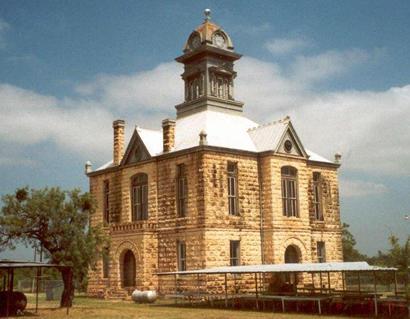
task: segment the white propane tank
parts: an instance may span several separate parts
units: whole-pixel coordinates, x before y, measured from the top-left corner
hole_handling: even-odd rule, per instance
[[[133,291],[132,296],[132,300],[137,303],[153,303],[157,299],[157,295],[156,291],[141,291],[137,289]]]
[[[156,291],[152,290],[153,291],[147,291],[146,294],[147,301],[148,303],[152,303],[156,301],[157,297],[157,295]]]

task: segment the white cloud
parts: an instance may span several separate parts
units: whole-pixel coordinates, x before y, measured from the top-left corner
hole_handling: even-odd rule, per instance
[[[294,72],[288,73],[281,65],[244,56],[237,64],[236,98],[245,102],[245,112],[249,117],[262,123],[267,122],[290,115],[305,146],[331,159],[336,151],[343,153],[342,168],[379,174],[410,174],[410,149],[404,146],[410,145],[410,127],[405,119],[410,119],[410,85],[381,91],[346,91],[317,93],[313,89],[316,83],[345,72],[359,63],[366,61],[368,54],[360,49],[341,52],[331,51],[312,57],[297,58],[291,68]],[[76,89],[79,95],[64,99],[43,95],[9,85],[0,85],[0,141],[21,146],[46,141],[53,141],[63,150],[75,152],[92,160],[97,159],[102,161],[111,157],[111,122],[118,117],[126,118],[128,133],[133,125],[158,128],[163,118],[175,115],[174,105],[183,101],[183,83],[180,77],[182,66],[171,62],[161,64],[151,70],[120,76],[101,75],[93,81],[79,85]],[[318,73],[314,76],[304,74],[309,71]]]
[[[370,182],[359,180],[352,180],[340,179],[340,188],[341,196],[346,198],[349,197],[362,197],[375,195],[379,195],[389,192],[388,188],[383,184]]]
[[[107,147],[111,141],[111,123],[113,116],[94,102],[67,99],[59,100],[54,97],[46,96],[9,85],[0,85],[0,110],[2,115],[0,119],[0,141],[9,145],[12,149],[50,140],[60,147],[62,151],[76,152],[77,154],[99,156],[107,153]],[[8,164],[4,160],[1,164]]]
[[[274,38],[276,39],[271,39],[266,42],[265,43],[265,47],[268,51],[274,55],[281,55],[290,53],[304,48],[310,45],[310,41],[306,39],[302,38]]]
[[[6,44],[5,39],[5,33],[10,29],[10,25],[7,22],[0,18],[0,49],[1,49],[5,48]]]
[[[298,56],[292,65],[292,80],[311,85],[318,81],[319,81],[343,74],[356,65],[365,62],[370,56],[366,51],[358,49],[350,49],[352,50],[340,51],[329,51],[313,56]]]
[[[108,75],[101,75],[94,81],[79,85],[76,89],[78,93],[88,97],[92,97],[109,108],[114,109],[136,109],[143,108],[151,113],[168,112],[175,104],[180,103],[183,95],[183,85],[179,73],[182,73],[181,66],[174,62],[163,63],[151,70],[139,72],[129,75],[114,76]]]

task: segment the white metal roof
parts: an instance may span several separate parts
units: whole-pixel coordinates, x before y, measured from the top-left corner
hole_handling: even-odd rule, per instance
[[[313,152],[307,149],[305,149],[307,154],[308,154],[309,158],[309,160],[314,161],[329,163],[333,163],[333,162]]]
[[[108,162],[107,162],[101,166],[96,169],[95,171],[97,171],[109,168],[114,166],[113,164],[113,160],[112,160]]]
[[[36,262],[28,261],[29,262],[24,261],[4,260],[0,260],[0,268],[26,268],[51,267],[57,267],[61,268],[67,266],[62,266],[57,264],[53,264],[40,262]]]
[[[282,273],[287,272],[331,272],[354,271],[394,271],[398,269],[394,268],[388,268],[373,266],[370,265],[366,262],[329,262],[325,263],[302,263],[270,264],[235,266],[218,267],[214,268],[193,270],[172,272],[168,272],[158,273],[158,275],[167,275],[178,274],[182,275],[195,274],[222,274],[227,273],[231,274],[238,273],[265,273],[278,272]]]
[[[206,132],[208,145],[248,151],[258,151],[247,131],[248,129],[257,126],[258,124],[239,114],[238,115],[217,111],[206,110],[176,120],[175,139],[175,151],[190,148],[199,145],[199,135],[201,131]]]
[[[255,152],[260,152],[272,150],[276,150],[283,135],[289,124],[288,120],[282,120],[263,125],[259,125],[241,114],[209,110],[205,110],[176,120],[175,135],[175,145],[171,152],[191,148],[199,145],[199,135],[202,130],[207,134],[207,145],[226,148]],[[151,156],[156,156],[163,153],[163,136],[161,130],[155,130],[145,129],[137,126],[136,130]],[[310,160],[319,162],[332,163],[331,161],[311,151],[306,150]],[[112,167],[114,166],[112,160],[97,169],[97,171]]]
[[[280,122],[275,122],[264,125],[262,125],[249,129],[247,133],[248,133],[252,140],[254,144],[257,151],[261,152],[271,150],[275,150],[277,147],[283,134],[286,129],[287,123],[282,122],[278,121]]]
[[[136,129],[139,135],[151,156],[153,156],[161,154],[163,149],[163,142],[162,131],[156,130],[144,129],[137,126]]]

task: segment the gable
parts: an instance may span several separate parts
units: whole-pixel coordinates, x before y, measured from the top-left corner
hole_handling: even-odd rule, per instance
[[[151,157],[147,149],[137,131],[138,130],[135,130],[131,139],[129,143],[123,158],[121,162],[121,165],[123,165],[140,162],[151,158]]]
[[[308,158],[307,154],[304,148],[293,127],[291,123],[289,122],[278,144],[276,151],[278,153],[289,155],[298,156],[306,158]]]

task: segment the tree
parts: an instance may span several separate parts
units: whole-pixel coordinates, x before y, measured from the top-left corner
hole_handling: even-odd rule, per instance
[[[18,189],[15,194],[6,195],[2,197],[3,205],[0,216],[0,249],[15,248],[15,242],[20,241],[28,245],[33,246],[39,243],[48,255],[51,263],[70,267],[64,268],[59,268],[64,284],[64,288],[60,303],[61,307],[71,306],[74,295],[73,281],[83,282],[87,275],[88,268],[94,265],[96,261],[101,255],[102,248],[108,243],[100,227],[94,228],[89,227],[89,220],[94,211],[94,205],[89,193],[82,193],[77,189],[70,191],[64,191],[58,188],[33,189],[29,191],[27,187],[22,189]]]
[[[343,253],[344,261],[348,262],[355,261],[362,261],[367,259],[367,257],[359,252],[355,247],[356,245],[356,241],[354,237],[349,230],[349,224],[345,223],[343,223],[342,228],[342,241]]]

